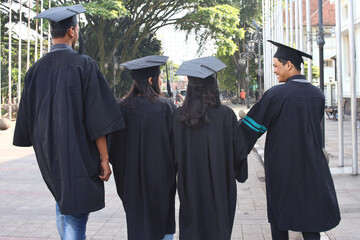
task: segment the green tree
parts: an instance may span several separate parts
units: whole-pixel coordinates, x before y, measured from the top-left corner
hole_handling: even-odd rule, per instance
[[[227,81],[224,82],[225,86],[222,86],[222,88],[233,89],[235,85],[237,88],[236,90],[238,94],[241,88],[247,89],[248,84],[251,87],[257,85],[258,79],[256,70],[258,65],[252,60],[249,63],[249,72],[250,82],[248,83],[245,80],[246,74],[245,72],[246,66],[242,66],[240,63],[241,53],[246,51],[245,47],[255,32],[255,28],[252,24],[253,19],[257,21],[257,22],[261,22],[261,1],[257,0],[241,0],[233,3],[233,6],[237,8],[239,12],[238,27],[243,29],[246,33],[241,37],[237,37],[232,40],[237,46],[237,50],[232,54],[228,54],[223,56],[221,60],[228,62],[231,61],[232,68],[228,73],[234,72],[234,76]],[[258,49],[256,44],[254,51],[256,54]],[[222,55],[222,52],[217,51],[218,56]],[[234,79],[232,83],[230,79]],[[229,59],[226,61],[225,58]]]
[[[217,47],[217,55],[232,55],[238,50],[236,43],[232,40],[235,38],[244,38],[244,30],[238,27],[239,12],[237,8],[227,4],[223,4],[210,7],[199,7],[188,13],[183,19],[178,20],[177,25],[179,29],[187,31],[187,34],[194,32],[200,45],[199,51],[204,46],[209,39],[214,40]]]
[[[316,66],[312,65],[312,77],[313,81],[319,78],[320,76],[320,70],[318,66]],[[304,61],[304,75],[307,76],[308,76],[308,61]]]
[[[149,54],[157,54],[161,53],[161,48],[156,48],[155,45],[144,45],[144,42],[156,42],[154,33],[159,29],[168,25],[175,25],[181,29],[191,28],[195,26],[200,39],[214,39],[218,47],[223,54],[232,52],[237,49],[231,39],[235,37],[239,37],[243,32],[236,26],[238,23],[238,11],[232,7],[233,1],[203,0],[169,0],[163,1],[159,0],[149,1],[139,0],[135,1],[131,0],[60,0],[52,3],[52,7],[67,4],[83,4],[87,11],[85,14],[86,21],[82,21],[81,26],[84,38],[86,53],[99,63],[100,68],[111,85],[113,79],[118,80],[122,71],[118,69],[117,64],[126,61]],[[126,88],[132,83],[128,78],[129,83],[113,84],[113,91],[119,94],[127,91],[119,90],[116,87]],[[43,9],[47,9],[46,3]],[[31,21],[34,27],[35,21]],[[205,34],[201,35],[200,30]]]

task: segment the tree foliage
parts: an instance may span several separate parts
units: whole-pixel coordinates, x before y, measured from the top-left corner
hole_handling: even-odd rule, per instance
[[[316,66],[312,65],[312,79],[315,80],[319,78],[320,76],[320,70],[318,66]],[[304,61],[304,75],[307,76],[308,76],[308,61]]]
[[[233,39],[242,38],[244,32],[239,26],[239,11],[232,0],[156,0],[152,1],[142,0],[59,0],[52,2],[52,7],[82,3],[87,11],[84,16],[86,20],[80,24],[84,39],[86,53],[99,63],[100,68],[111,86],[118,96],[124,95],[131,83],[127,73],[118,67],[119,63],[152,54],[161,54],[161,43],[156,37],[156,30],[168,25],[175,25],[180,29],[197,33],[198,39],[201,44],[205,44],[207,39],[213,39],[218,49],[219,54],[230,55],[236,51],[238,47]],[[2,0],[1,4],[2,22],[7,22],[8,10],[6,3],[10,0]],[[13,8],[13,22],[19,21],[19,14]],[[8,30],[2,27],[2,39]],[[31,20],[31,28],[35,29],[35,21]],[[44,9],[48,8],[48,1],[44,1]],[[27,21],[25,14],[23,14],[23,22]],[[16,48],[12,54],[16,55]],[[19,4],[18,0],[12,2]],[[27,4],[22,4],[25,9]],[[36,1],[32,0],[33,6]],[[44,21],[45,26],[48,21]]]
[[[227,63],[229,69],[224,74],[227,80],[222,82],[225,85],[220,88],[234,90],[235,86],[238,93],[241,88],[246,88],[247,84],[245,80],[245,66],[241,66],[239,62],[241,53],[246,52],[245,46],[249,41],[251,37],[255,31],[255,27],[251,24],[253,19],[257,21],[257,22],[261,22],[261,0],[241,0],[239,1],[233,2],[232,6],[238,9],[239,13],[238,24],[238,28],[243,29],[244,33],[239,37],[237,36],[232,38],[233,43],[236,44],[236,51],[228,54],[224,54],[221,50],[221,48],[218,48],[217,55],[223,61]],[[257,66],[252,59],[250,62],[249,72],[250,80],[249,84],[255,86],[257,85],[257,71],[256,73]],[[254,50],[257,52],[257,45]],[[230,75],[226,77],[227,73]]]
[[[233,39],[236,38],[244,38],[244,30],[238,27],[239,12],[238,9],[227,4],[224,4],[211,7],[199,7],[185,15],[185,17],[178,21],[177,25],[180,30],[185,30],[189,34],[194,31],[201,46],[203,46],[210,39],[214,40],[217,47],[217,51],[219,55],[232,55],[237,50],[237,46]]]

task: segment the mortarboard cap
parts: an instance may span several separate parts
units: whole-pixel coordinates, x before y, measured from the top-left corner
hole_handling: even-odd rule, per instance
[[[152,56],[148,56],[136,59],[120,64],[120,65],[125,67],[130,70],[133,70],[146,68],[164,65],[166,64],[168,57],[166,56],[150,55]]]
[[[306,57],[312,59],[312,56],[306,53],[293,48],[287,46],[283,44],[270,40],[267,41],[278,47],[277,51],[276,52],[273,57],[276,58],[292,62],[295,66],[300,66],[302,62],[303,64],[303,58],[301,57]]]
[[[191,60],[183,62],[180,66],[175,75],[181,75],[199,78],[203,79],[211,75],[216,73],[221,70],[227,67],[224,63],[215,57],[211,56],[209,57],[204,57]]]
[[[166,64],[168,57],[166,56],[150,55],[152,56],[148,56],[136,59],[120,64],[120,66],[122,66],[130,70],[131,70],[131,74],[134,79],[137,80],[142,80],[147,79],[150,77],[154,77],[158,74],[160,74],[160,66]]]
[[[69,29],[71,26],[75,26],[77,23],[77,19],[76,17],[77,15],[86,11],[82,5],[80,4],[71,6],[54,7],[46,10],[35,16],[35,18],[39,18],[48,19],[51,23],[52,31],[61,31]]]

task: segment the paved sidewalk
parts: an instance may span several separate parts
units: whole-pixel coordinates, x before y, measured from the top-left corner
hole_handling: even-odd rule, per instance
[[[32,148],[20,148],[12,146],[13,127],[5,131],[0,131],[0,240],[51,239],[59,239],[56,228],[55,217],[55,203],[41,177]],[[271,239],[270,229],[267,221],[264,176],[263,166],[258,155],[253,152],[249,155],[249,180],[243,184],[238,184],[238,199],[232,238],[236,240],[261,240]],[[360,177],[345,173],[333,174],[342,214],[342,220],[339,226],[328,232],[322,234],[322,240],[328,239],[349,240],[360,239]],[[90,214],[87,230],[87,239],[97,239],[101,240],[114,239],[123,240],[127,239],[125,214],[120,200],[117,195],[113,177],[106,184],[106,206],[103,210]],[[336,169],[336,149],[333,145],[333,150],[329,151],[331,155],[330,166]],[[290,239],[302,239],[301,234],[290,232]],[[237,114],[241,106],[229,104]],[[258,146],[264,145],[264,138],[260,138]],[[325,123],[334,128],[336,121]],[[346,167],[351,163],[351,157],[350,162],[345,158]],[[328,127],[325,132],[335,132]],[[178,213],[179,203],[177,198],[176,208]],[[336,141],[329,137],[327,142]],[[175,239],[179,239],[176,233]]]

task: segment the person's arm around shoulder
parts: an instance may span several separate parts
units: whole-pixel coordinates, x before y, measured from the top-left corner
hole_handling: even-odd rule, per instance
[[[107,144],[106,137],[104,136],[101,137],[96,139],[96,144],[101,157],[100,168],[101,172],[99,176],[100,180],[104,181],[108,181],[112,173],[109,162],[109,157],[107,148]]]

